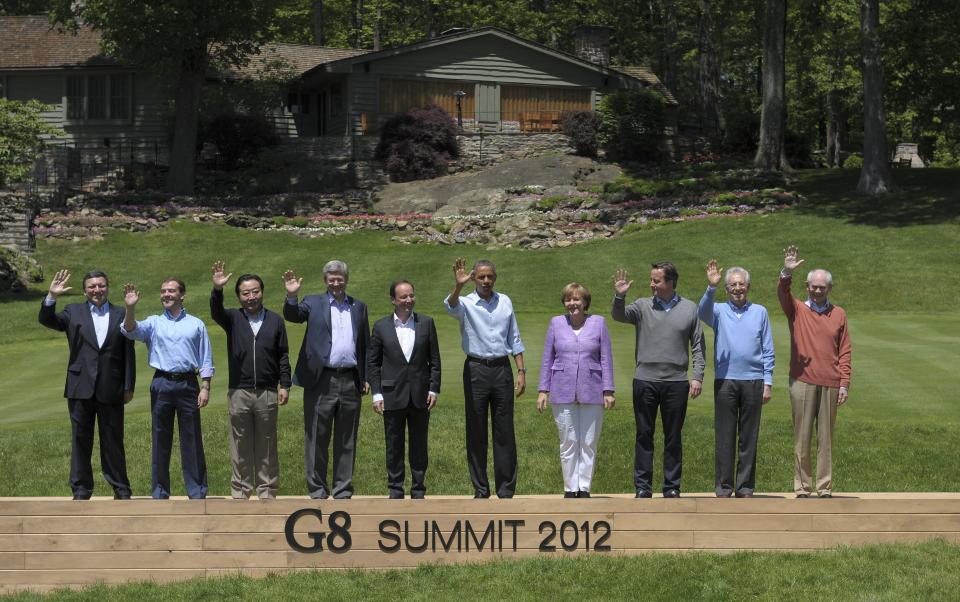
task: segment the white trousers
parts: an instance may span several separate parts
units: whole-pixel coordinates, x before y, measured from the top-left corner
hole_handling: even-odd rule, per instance
[[[603,421],[604,408],[602,404],[552,404],[551,407],[558,429],[560,441],[560,457],[564,483],[565,492],[590,491],[595,464],[596,452]]]

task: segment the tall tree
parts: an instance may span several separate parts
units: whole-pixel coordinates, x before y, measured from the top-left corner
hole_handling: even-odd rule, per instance
[[[202,84],[209,68],[244,64],[258,49],[266,34],[274,9],[273,2],[265,0],[236,0],[229,2],[214,0],[156,0],[148,3],[137,0],[56,0],[53,16],[56,21],[74,28],[81,22],[101,32],[104,51],[118,59],[164,75],[173,84],[175,104],[174,129],[167,189],[178,194],[193,194],[194,168]]]
[[[314,44],[321,46],[325,46],[324,23],[324,0],[312,0],[311,5],[311,20]]]
[[[785,65],[786,0],[766,0],[765,25],[763,39],[762,90],[762,104],[759,143],[754,162],[756,167],[766,170],[780,170],[786,164],[784,144],[786,124]]]
[[[857,188],[860,193],[877,194],[890,192],[894,189],[893,181],[888,162],[882,74],[879,37],[880,33],[879,0],[860,0],[864,113],[864,134],[863,163]]]
[[[710,0],[699,0],[698,37],[698,84],[704,134],[711,143],[715,145],[720,141],[720,126],[719,99],[720,75],[719,60],[715,43],[715,36],[712,4]]]

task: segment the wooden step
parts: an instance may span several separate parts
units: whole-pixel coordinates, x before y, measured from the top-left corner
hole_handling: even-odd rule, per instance
[[[960,543],[960,493],[867,493],[838,495],[832,499],[796,499],[786,494],[767,494],[748,499],[719,499],[709,494],[688,494],[679,499],[638,499],[625,495],[597,495],[589,499],[566,500],[555,496],[523,496],[508,500],[479,500],[457,496],[432,496],[426,500],[392,500],[370,497],[319,501],[289,496],[267,502],[224,499],[158,501],[142,498],[122,502],[100,497],[83,503],[61,498],[0,498],[0,592],[133,581],[170,581],[240,572],[251,576],[310,569],[414,567],[421,563],[477,562],[503,558],[589,554],[641,554],[660,552],[829,549],[842,545],[915,542],[938,538]],[[322,550],[306,551],[319,539]],[[294,544],[285,534],[289,522]]]

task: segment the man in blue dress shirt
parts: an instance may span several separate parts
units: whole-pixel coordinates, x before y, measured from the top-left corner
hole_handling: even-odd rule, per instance
[[[183,307],[186,286],[180,278],[170,277],[161,282],[160,299],[164,312],[136,321],[135,309],[141,295],[134,285],[129,283],[124,286],[126,313],[121,331],[129,339],[143,341],[148,346],[148,364],[156,370],[151,385],[152,445],[152,498],[167,499],[170,495],[169,465],[172,445],[174,415],[178,422],[182,469],[188,496],[192,499],[202,499],[206,497],[208,486],[199,410],[208,404],[210,384],[214,371],[211,346],[205,325],[199,318],[189,315]],[[198,383],[198,372],[203,384]]]
[[[727,303],[714,304],[714,294],[722,278],[723,270],[714,259],[707,264],[708,286],[699,304],[699,318],[715,331],[715,489],[717,497],[752,497],[755,488],[756,454],[762,406],[771,399],[774,353],[770,323],[767,311],[763,306],[749,302],[750,275],[744,268],[732,267],[726,273]]]
[[[524,351],[511,300],[505,295],[493,291],[497,275],[493,263],[483,260],[477,262],[469,273],[465,267],[465,260],[461,256],[454,263],[455,287],[444,303],[447,313],[459,321],[462,339],[462,347],[466,355],[463,373],[466,425],[466,440],[468,467],[476,498],[488,498],[490,493],[487,471],[487,445],[488,415],[492,415],[494,473],[497,496],[501,498],[513,498],[517,480],[517,458],[514,428],[514,391],[518,397],[525,389]],[[466,296],[460,297],[462,288],[473,280],[476,290]],[[518,373],[515,387],[509,359],[512,354]]]

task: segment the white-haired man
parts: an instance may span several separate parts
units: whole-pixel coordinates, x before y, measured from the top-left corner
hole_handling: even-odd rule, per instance
[[[714,351],[715,365],[714,398],[715,402],[715,492],[718,497],[752,497],[755,487],[757,441],[759,433],[762,405],[771,400],[774,363],[774,348],[768,312],[765,307],[749,302],[750,274],[742,267],[729,268],[725,276],[725,286],[728,296],[727,303],[714,304],[714,294],[723,277],[723,268],[718,267],[716,260],[711,260],[706,267],[708,286],[699,303],[699,318],[715,331]]]
[[[851,374],[851,344],[845,311],[829,302],[828,295],[832,289],[832,275],[824,269],[811,270],[807,276],[807,299],[802,301],[793,297],[790,291],[793,271],[803,263],[796,246],[790,246],[785,251],[783,268],[780,275],[778,295],[781,306],[787,318],[791,335],[790,390],[795,436],[795,492],[798,498],[808,498],[812,492],[810,457],[810,441],[815,423],[817,432],[817,460],[816,489],[819,496],[825,498],[832,497],[832,440],[837,408],[847,400]]]

